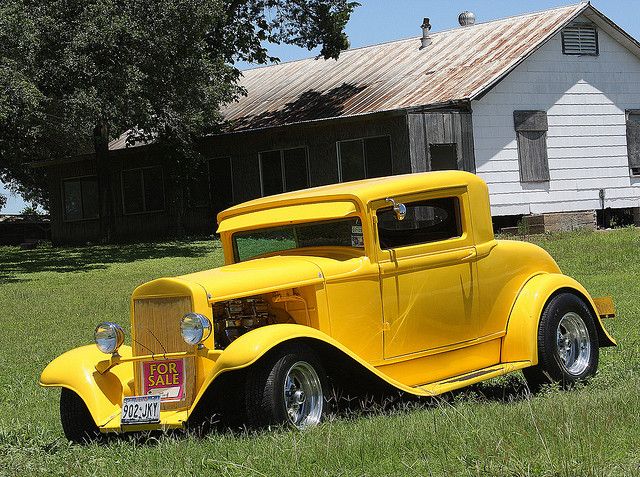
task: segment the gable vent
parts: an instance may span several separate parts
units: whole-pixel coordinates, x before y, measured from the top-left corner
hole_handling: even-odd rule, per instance
[[[592,25],[575,25],[565,28],[562,32],[562,44],[563,54],[570,55],[589,55],[594,56],[599,54],[598,41],[598,36],[596,27]]]

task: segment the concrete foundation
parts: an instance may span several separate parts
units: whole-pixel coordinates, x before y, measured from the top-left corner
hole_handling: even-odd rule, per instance
[[[578,212],[570,212],[539,214],[523,216],[517,227],[502,228],[502,232],[507,233],[523,235],[570,231],[582,229],[583,230],[597,230],[597,217],[595,211],[580,211]],[[638,219],[640,219],[640,208],[639,210]]]

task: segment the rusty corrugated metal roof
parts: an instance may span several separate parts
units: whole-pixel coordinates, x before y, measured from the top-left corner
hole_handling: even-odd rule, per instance
[[[307,59],[252,69],[244,71],[240,84],[247,90],[248,94],[226,108],[224,115],[230,122],[230,130],[247,130],[329,118],[349,116],[468,100],[476,97],[500,79],[566,24],[591,6],[587,3],[574,5],[432,33],[432,44],[423,50],[419,50],[420,37],[396,41],[344,51],[338,60]]]

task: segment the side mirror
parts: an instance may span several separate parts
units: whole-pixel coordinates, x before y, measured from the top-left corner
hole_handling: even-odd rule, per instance
[[[397,220],[400,221],[404,220],[407,212],[405,204],[401,203],[396,203],[396,201],[392,198],[387,198],[386,201],[389,202],[392,206]]]

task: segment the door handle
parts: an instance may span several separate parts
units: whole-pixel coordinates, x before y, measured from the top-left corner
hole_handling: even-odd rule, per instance
[[[474,247],[474,249],[472,250],[465,256],[459,261],[464,262],[470,261],[476,258],[477,254],[477,252]]]

